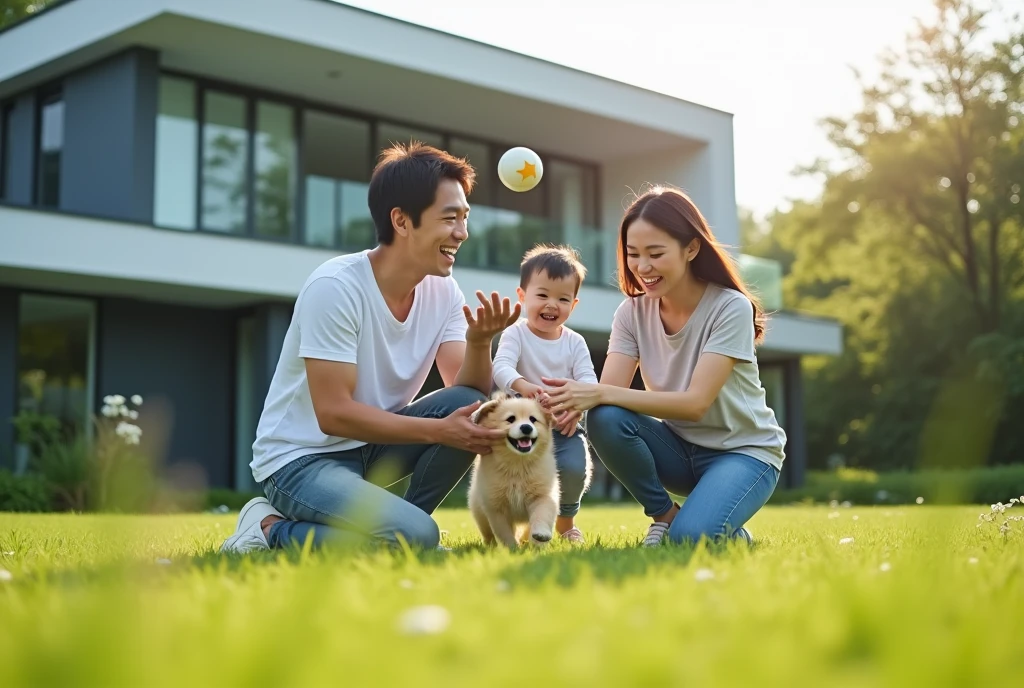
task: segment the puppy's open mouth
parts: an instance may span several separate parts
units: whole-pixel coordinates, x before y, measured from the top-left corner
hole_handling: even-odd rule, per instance
[[[536,440],[528,437],[520,438],[514,438],[510,436],[506,438],[508,442],[513,448],[521,453],[527,453],[531,451]]]

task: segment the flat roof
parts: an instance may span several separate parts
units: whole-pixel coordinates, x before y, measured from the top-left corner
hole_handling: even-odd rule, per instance
[[[417,23],[380,12],[334,0],[292,0],[327,3],[347,10],[364,14],[436,34],[451,39],[462,41],[491,50],[497,51],[578,74],[601,79],[610,83],[627,87],[637,91],[666,98],[717,113],[732,116],[733,113],[682,98],[660,91],[636,85],[628,82],[549,60],[537,56],[488,43],[473,38]],[[78,0],[55,0],[42,9],[0,29],[0,35],[39,19],[60,7]],[[284,3],[289,0],[277,0]]]

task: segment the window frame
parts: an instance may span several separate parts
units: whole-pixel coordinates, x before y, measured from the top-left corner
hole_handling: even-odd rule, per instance
[[[517,144],[406,120],[400,117],[384,117],[367,112],[324,102],[228,82],[180,70],[162,69],[158,75],[193,80],[196,90],[197,153],[196,196],[196,232],[231,236],[304,246],[306,213],[305,164],[303,151],[305,143],[303,121],[306,110],[363,121],[369,124],[369,141],[371,172],[379,153],[376,147],[381,123],[439,134],[445,149],[450,148],[452,138],[487,146],[494,163],[485,170],[477,168],[477,174],[487,174],[493,198],[474,199],[478,204],[503,209],[497,202],[497,186],[502,182],[498,179],[496,162],[505,151]],[[217,91],[246,99],[248,154],[246,176],[247,204],[244,232],[235,234],[206,229],[202,225],[203,147],[207,91]],[[287,238],[257,235],[255,231],[255,148],[256,104],[261,100],[288,107],[293,111],[293,133],[296,146],[295,221]],[[594,228],[601,229],[602,212],[601,173],[600,165],[592,161],[535,149],[542,159],[579,165],[592,171],[594,182],[593,206],[590,210],[596,221]],[[533,192],[542,194],[542,218],[551,220],[551,200],[549,191],[544,184]]]

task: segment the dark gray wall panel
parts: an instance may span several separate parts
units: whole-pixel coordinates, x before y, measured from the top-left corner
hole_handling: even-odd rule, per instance
[[[156,422],[153,415],[166,409],[168,422],[165,462],[169,465],[186,462],[201,466],[208,486],[228,488],[232,484],[233,444],[234,316],[228,312],[115,299],[102,300],[100,316],[98,396],[141,394],[144,398],[142,422],[144,433],[149,433],[146,424]],[[165,427],[154,427],[152,437]]]

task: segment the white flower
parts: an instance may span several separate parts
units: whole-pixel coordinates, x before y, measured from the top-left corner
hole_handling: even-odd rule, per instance
[[[131,397],[131,399],[132,403],[137,406],[139,406],[143,404],[143,399],[140,395],[136,394]]]
[[[843,501],[841,505],[844,508],[851,508],[853,504],[849,501]]]
[[[101,410],[102,415],[108,418],[111,418],[119,415],[117,408],[106,403]]]
[[[884,562],[880,565],[879,570],[883,572],[887,572],[891,570],[891,564],[888,562]]]
[[[701,582],[707,581],[711,580],[715,578],[715,573],[711,569],[705,568],[698,568],[694,573],[694,577],[696,581]]]
[[[139,426],[123,421],[115,427],[115,434],[124,440],[126,444],[133,445],[139,445],[142,431]]]
[[[853,521],[859,520],[859,516],[857,515],[853,515],[852,518]]]
[[[833,511],[828,514],[828,519],[832,519],[840,517],[840,513],[837,511]]]
[[[924,498],[920,496],[915,499],[916,503],[919,504],[919,505],[924,503]]]
[[[14,576],[8,570],[0,568],[0,582],[8,582],[12,580]]]
[[[103,398],[103,400],[104,404],[109,405],[113,405],[115,404],[114,397],[113,395],[108,395]]]
[[[850,544],[854,542],[854,538],[852,537],[844,537],[839,540],[839,544],[842,545],[846,544]]]
[[[403,633],[412,635],[437,634],[445,631],[450,623],[450,614],[444,607],[433,605],[426,605],[412,608],[403,613],[399,620],[399,630]]]
[[[139,416],[138,412],[134,410],[131,410],[128,415],[129,418],[133,420],[137,420]]]
[[[122,395],[114,395],[110,398],[112,399],[111,404],[116,406],[120,406],[125,404],[126,400]]]

